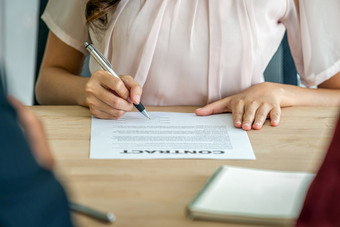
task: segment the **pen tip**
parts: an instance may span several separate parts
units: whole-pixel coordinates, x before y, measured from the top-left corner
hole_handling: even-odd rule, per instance
[[[114,222],[116,219],[115,215],[111,213],[108,213],[107,216],[109,222]]]
[[[151,120],[151,119],[149,115],[146,111],[144,108],[144,110],[140,112],[147,118]]]

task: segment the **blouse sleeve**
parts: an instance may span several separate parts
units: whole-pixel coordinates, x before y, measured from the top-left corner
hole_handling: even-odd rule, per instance
[[[60,39],[67,44],[72,47],[84,54],[87,54],[84,47],[84,42],[89,41],[88,28],[86,24],[85,13],[85,0],[49,0],[45,10],[42,16],[43,20],[51,31]]]
[[[327,80],[340,71],[340,27],[338,24],[340,20],[340,0],[329,0],[325,1],[315,0],[295,0],[296,6],[293,0],[288,0],[289,7],[288,8],[287,14],[283,21],[287,29],[288,37],[293,57],[302,82],[305,85],[309,87],[317,85]]]

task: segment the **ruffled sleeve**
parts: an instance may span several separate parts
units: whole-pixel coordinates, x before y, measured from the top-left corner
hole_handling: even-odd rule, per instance
[[[42,16],[43,20],[49,28],[57,37],[70,46],[74,48],[84,54],[87,54],[84,47],[84,42],[89,41],[88,28],[86,25],[85,12],[85,0],[49,0],[45,10]]]
[[[340,20],[340,0],[329,0],[325,1],[315,0],[301,0],[297,1],[291,0],[286,0],[289,6],[285,17],[283,21],[287,29],[288,37],[293,57],[302,83],[309,87],[317,85],[327,80],[340,71],[340,27],[338,24]]]

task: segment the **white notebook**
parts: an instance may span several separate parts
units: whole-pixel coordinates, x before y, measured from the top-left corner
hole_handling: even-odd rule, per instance
[[[297,172],[289,172],[264,170],[226,166],[222,166],[216,170],[198,194],[189,205],[187,209],[188,216],[193,219],[250,223],[259,224],[270,224],[289,225],[294,224],[300,212],[308,189],[315,175],[311,173]]]

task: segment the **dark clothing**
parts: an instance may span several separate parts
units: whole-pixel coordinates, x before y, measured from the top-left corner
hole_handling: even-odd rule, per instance
[[[63,227],[72,226],[68,204],[65,192],[59,182],[57,181],[52,172],[41,167],[36,161],[20,127],[17,122],[16,113],[7,101],[0,79],[0,226],[33,226],[37,227],[42,226],[47,227],[61,226]]]
[[[339,118],[333,139],[323,162],[312,183],[306,196],[303,208],[297,222],[298,227],[320,226],[325,227],[336,226],[340,226],[340,120]]]

